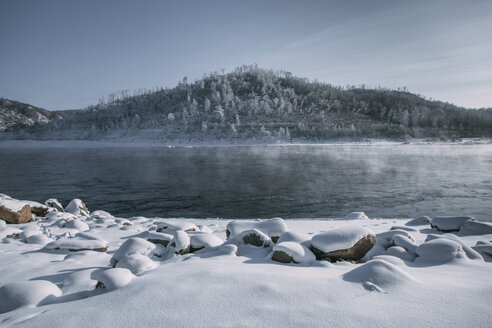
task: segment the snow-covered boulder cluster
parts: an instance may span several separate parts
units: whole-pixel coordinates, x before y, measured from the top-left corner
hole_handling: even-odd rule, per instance
[[[55,273],[47,274],[43,273],[22,281],[8,280],[0,288],[0,314],[26,306],[37,306],[68,301],[78,297],[84,298],[112,291],[140,281],[144,282],[153,277],[160,278],[168,272],[160,267],[177,263],[211,266],[225,260],[219,271],[227,270],[228,264],[233,266],[259,263],[274,270],[323,270],[332,268],[341,281],[356,288],[362,287],[369,291],[388,293],[404,288],[418,288],[419,281],[414,274],[420,268],[443,266],[481,265],[492,261],[492,224],[478,221],[470,217],[422,217],[397,223],[393,220],[370,220],[363,212],[354,212],[339,220],[301,220],[285,221],[281,218],[227,221],[218,219],[211,222],[206,220],[150,218],[143,217],[121,218],[101,210],[91,212],[81,200],[75,199],[64,208],[55,198],[44,202],[48,210],[43,217],[31,214],[30,220],[24,223],[12,224],[0,219],[0,244],[10,249],[5,253],[0,252],[0,258],[15,249],[20,249],[26,254],[34,253],[38,256],[52,257],[48,263],[57,268]],[[4,202],[13,210],[32,205],[12,201],[8,196],[3,195]],[[44,277],[61,278],[53,284]],[[316,228],[304,228],[304,223]],[[299,271],[292,271],[291,275],[297,275]]]

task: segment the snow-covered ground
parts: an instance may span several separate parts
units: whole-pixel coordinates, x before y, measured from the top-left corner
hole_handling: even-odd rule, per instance
[[[490,327],[492,323],[490,307],[492,300],[492,225],[464,219],[454,219],[452,224],[442,219],[435,220],[432,228],[427,218],[409,219],[371,219],[360,213],[348,215],[344,219],[243,221],[239,223],[218,219],[117,218],[104,211],[87,212],[82,203],[75,201],[66,207],[67,212],[51,212],[28,223],[16,225],[0,223],[0,326],[43,327],[396,327]],[[342,261],[333,263],[315,259],[310,250],[314,245],[325,251],[348,247],[369,233],[376,236],[376,244],[361,261]],[[272,260],[272,253],[277,250],[284,251],[299,263],[282,263]],[[446,229],[459,230],[446,233],[438,230],[441,226]],[[255,236],[246,244],[244,236]]]

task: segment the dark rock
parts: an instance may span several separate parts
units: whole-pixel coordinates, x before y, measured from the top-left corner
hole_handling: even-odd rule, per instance
[[[272,260],[283,263],[297,263],[299,262],[295,262],[293,258],[289,255],[283,251],[281,251],[277,250],[276,252],[275,250],[272,256]]]
[[[376,239],[374,235],[369,234],[360,240],[350,248],[346,249],[331,251],[326,253],[320,250],[313,246],[312,245],[311,250],[315,255],[317,260],[326,260],[332,262],[336,262],[340,260],[351,261],[359,261],[376,243]]]

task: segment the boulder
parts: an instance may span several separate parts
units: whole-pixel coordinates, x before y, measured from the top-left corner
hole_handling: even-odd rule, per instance
[[[475,221],[474,217],[464,216],[460,216],[456,217],[434,217],[430,222],[431,227],[436,229],[442,232],[455,232],[459,231],[466,221]]]
[[[44,249],[63,250],[68,250],[74,252],[87,250],[99,252],[107,252],[107,241],[103,240],[89,239],[82,238],[78,235],[74,238],[62,238],[51,242],[46,245]]]
[[[470,221],[472,220],[468,221],[465,221],[463,225],[460,229],[460,232],[470,235],[475,235],[492,234],[492,223],[488,222]]]
[[[85,217],[89,217],[90,213],[90,212],[85,204],[79,199],[74,199],[66,206],[65,211],[73,214],[79,216]]]
[[[244,231],[254,229],[258,230],[265,234],[275,243],[277,242],[281,234],[288,230],[286,225],[283,219],[279,218],[272,218],[272,219],[248,221],[244,220],[238,221],[233,221],[228,224],[226,228],[226,238],[234,237]]]
[[[420,217],[413,219],[406,223],[407,226],[413,226],[428,225],[430,222],[430,218],[427,216],[424,216]]]
[[[233,238],[230,239],[226,242],[229,244],[233,244],[237,246],[242,246],[249,245],[257,247],[270,247],[274,244],[269,237],[264,233],[256,229],[250,229],[241,232]]]
[[[158,232],[173,233],[177,231],[182,230],[186,232],[199,231],[199,229],[195,224],[185,221],[175,221],[165,220],[163,221],[159,221],[155,222],[157,229],[156,231]]]
[[[462,247],[458,242],[445,238],[438,238],[426,242],[418,246],[416,250],[418,257],[415,262],[423,262],[428,264],[433,265],[450,262],[456,259],[463,259],[467,258],[467,257]]]
[[[352,260],[359,261],[376,243],[376,238],[372,232],[365,228],[357,226],[348,226],[327,231],[313,236],[311,249],[318,260],[327,260],[333,262],[340,260]]]
[[[306,247],[296,242],[291,242],[280,242],[273,247],[273,253],[271,259],[278,262],[285,263],[297,263],[309,264],[315,261],[316,259],[313,253]]]
[[[135,275],[141,275],[147,271],[155,269],[159,265],[148,257],[140,254],[134,254],[125,257],[116,263],[116,268],[125,268],[131,271]]]
[[[117,263],[119,261],[125,257],[131,255],[135,254],[139,254],[147,256],[157,247],[152,243],[146,240],[141,238],[136,237],[132,238],[126,240],[113,255],[113,256],[110,260],[110,264],[114,267]]]
[[[205,248],[211,248],[216,247],[222,245],[224,241],[220,238],[212,234],[208,233],[205,233],[199,232],[197,233],[190,233],[190,252],[192,253]]]
[[[60,202],[56,199],[55,198],[51,198],[45,201],[45,205],[51,208],[55,209],[60,212],[64,212],[64,209]]]
[[[29,205],[31,214],[35,214],[39,216],[44,216],[48,211],[48,207],[42,204],[33,201],[19,200],[12,198],[9,196],[4,194],[0,194],[0,206],[8,213],[6,214],[9,218],[11,216],[11,212],[20,212],[24,209],[26,205]],[[0,219],[2,216],[0,213]]]
[[[179,230],[174,233],[174,237],[172,241],[171,245],[174,249],[175,254],[178,255],[183,255],[189,253],[191,248],[191,244],[190,243],[191,241],[189,236],[186,232],[182,230]]]
[[[131,271],[125,268],[112,268],[104,271],[100,270],[97,270],[91,273],[91,278],[98,281],[96,285],[96,289],[105,289],[109,291],[117,289],[125,286],[131,282],[135,276],[133,275]]]
[[[8,223],[15,224],[20,224],[28,222],[32,219],[32,214],[30,205],[25,205],[18,211],[16,211],[4,206],[0,206],[0,218]]]
[[[149,232],[148,237],[147,235],[147,240],[152,243],[156,244],[160,244],[166,247],[173,238],[173,235],[165,233],[157,232]]]

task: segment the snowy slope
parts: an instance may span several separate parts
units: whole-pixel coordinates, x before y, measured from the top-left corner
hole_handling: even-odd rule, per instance
[[[39,124],[45,124],[61,118],[60,113],[52,112],[27,104],[11,100],[0,98],[0,132],[10,128],[18,128],[27,127]]]
[[[0,325],[30,327],[235,327],[355,327],[424,327],[489,327],[492,317],[489,307],[492,297],[492,256],[483,253],[476,257],[469,246],[490,245],[492,234],[455,232],[452,238],[424,223],[405,227],[406,220],[285,220],[288,231],[283,239],[292,240],[293,233],[311,236],[342,227],[361,227],[375,233],[380,245],[388,247],[364,263],[314,261],[298,264],[277,263],[271,259],[272,248],[240,244],[217,245],[226,240],[226,230],[229,220],[191,219],[172,220],[140,217],[125,219],[112,217],[109,213],[92,212],[90,217],[68,218],[84,222],[88,227],[60,222],[60,216],[50,215],[48,219],[39,218],[25,225],[10,225],[0,228],[0,287],[0,303],[10,302],[13,289],[25,294],[24,306],[0,314]],[[57,250],[27,242],[25,231],[29,236],[41,235],[50,240],[77,240],[81,247],[104,241],[108,252],[86,251],[73,252],[63,248]],[[155,235],[158,228],[164,230],[168,229],[181,244],[164,246],[145,242],[149,234]],[[207,247],[192,254],[176,255],[196,235],[210,236],[214,243],[201,243]],[[398,255],[410,251],[413,244],[425,259],[401,260]],[[173,230],[180,221],[187,230]],[[25,285],[28,281],[45,281],[39,284]],[[404,227],[408,230],[390,229],[394,226]],[[398,242],[398,238],[408,240],[407,244]],[[187,234],[192,238],[185,238],[177,233]],[[389,245],[394,240],[400,246]],[[399,247],[400,253],[390,251]]]

